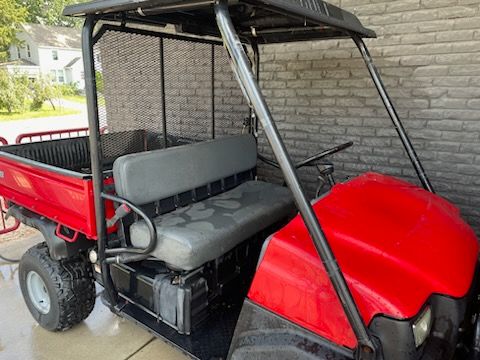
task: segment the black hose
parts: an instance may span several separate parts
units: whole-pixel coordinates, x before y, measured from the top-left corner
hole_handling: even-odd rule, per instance
[[[156,228],[151,220],[144,211],[127,200],[117,196],[105,193],[101,193],[102,198],[118,203],[126,205],[134,212],[144,219],[148,229],[150,237],[148,245],[144,248],[113,248],[105,249],[105,255],[118,255],[126,253],[148,257],[152,253],[156,246],[157,242],[157,237]],[[128,261],[131,262],[132,260]]]
[[[0,254],[0,259],[7,263],[15,264],[20,262],[20,259],[13,259],[5,257],[4,256]]]
[[[115,264],[113,263],[122,264],[126,264],[126,263],[142,261],[147,259],[151,256],[147,254],[131,254],[123,253],[113,257],[107,257],[104,261],[108,264]]]

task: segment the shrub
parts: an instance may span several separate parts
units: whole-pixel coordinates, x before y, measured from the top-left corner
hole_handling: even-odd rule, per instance
[[[6,70],[0,69],[0,108],[7,109],[8,113],[17,112],[23,112],[27,110],[31,92],[28,78],[24,75],[10,73]]]
[[[55,108],[54,100],[59,99],[62,94],[61,87],[52,83],[48,78],[42,76],[37,79],[31,84],[32,96],[31,110],[35,111],[40,109],[45,101],[49,101],[54,110]]]
[[[58,85],[61,95],[66,96],[73,96],[80,95],[80,91],[78,88],[78,84],[76,83],[71,83],[69,84],[64,84]]]

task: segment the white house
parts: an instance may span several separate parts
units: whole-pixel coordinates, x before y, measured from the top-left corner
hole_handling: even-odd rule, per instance
[[[84,89],[84,79],[83,64],[81,48],[81,35],[79,30],[74,28],[40,25],[42,24],[23,24],[17,36],[21,43],[21,46],[13,45],[9,48],[10,56],[10,62],[1,64],[0,66],[7,68],[11,72],[15,72],[25,74],[32,79],[36,78],[41,74],[49,76],[57,83],[76,83],[79,89]]]

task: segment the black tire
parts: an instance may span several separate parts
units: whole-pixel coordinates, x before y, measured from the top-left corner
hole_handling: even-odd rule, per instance
[[[40,243],[27,251],[23,256],[19,265],[19,280],[22,293],[28,308],[35,320],[44,328],[50,331],[62,331],[68,329],[84,320],[91,312],[95,304],[95,286],[92,269],[88,262],[79,258],[59,261],[54,260],[50,257],[48,248],[45,243]],[[43,290],[46,297],[48,293],[48,309],[39,310],[32,300],[27,282],[27,277],[34,277],[38,279],[37,274],[43,281]]]

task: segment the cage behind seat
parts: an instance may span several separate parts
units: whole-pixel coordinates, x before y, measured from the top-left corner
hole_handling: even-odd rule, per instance
[[[288,216],[295,209],[292,197],[288,189],[280,186],[259,181],[252,181],[247,177],[240,175],[246,172],[253,174],[257,160],[256,143],[253,135],[244,135],[137,154],[122,156],[115,161],[113,169],[117,194],[138,205],[143,205],[177,196],[185,192],[201,189],[211,189],[211,184],[221,182],[222,188],[219,194],[212,196],[211,190],[204,194],[204,199],[156,217],[154,221],[157,231],[157,245],[152,255],[165,262],[172,268],[183,270],[191,270],[219,257],[258,232]],[[129,228],[132,245],[139,247],[145,247],[149,240],[149,231],[144,221],[138,221]],[[235,178],[237,186],[230,190],[226,189],[226,179]]]

